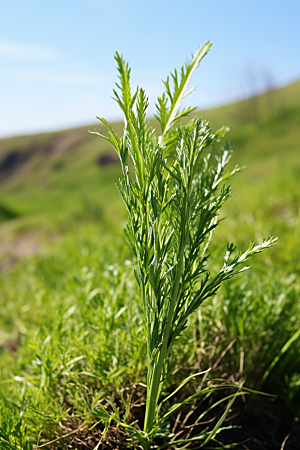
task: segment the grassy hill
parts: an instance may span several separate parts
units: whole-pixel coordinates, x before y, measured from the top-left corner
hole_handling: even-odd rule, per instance
[[[125,209],[113,185],[120,175],[118,160],[107,142],[87,133],[98,124],[90,126],[50,133],[0,139],[0,216],[2,259],[13,247],[24,248],[24,253],[31,248],[16,244],[16,236],[23,234],[28,242],[32,242],[31,249],[35,250],[35,242],[44,239],[65,223],[96,218],[118,223],[124,218]],[[300,80],[290,85],[234,104],[196,113],[210,121],[214,130],[225,124],[230,126],[231,130],[228,136],[234,149],[232,163],[247,167],[233,180],[234,204],[228,213],[232,219],[230,227],[228,220],[224,233],[230,229],[232,240],[236,240],[234,235],[236,224],[250,230],[248,235],[260,237],[262,232],[280,234],[280,226],[292,226],[292,232],[299,221],[299,206],[300,194],[296,183],[300,178]],[[122,134],[122,123],[116,123],[112,126],[118,134]],[[152,120],[153,127],[158,125]],[[246,231],[245,240],[249,239]],[[255,231],[251,223],[256,225]]]
[[[112,422],[103,447],[98,447],[104,426],[99,405],[109,412],[118,410],[129,422],[141,420],[145,398],[146,364],[146,348],[143,307],[133,273],[134,257],[125,245],[122,231],[126,213],[114,185],[120,174],[118,160],[105,141],[88,133],[95,125],[68,130],[0,140],[0,270],[0,389],[0,447],[6,450],[61,449],[129,448],[118,442],[129,437]],[[229,136],[233,149],[232,165],[248,166],[232,179],[233,195],[222,211],[225,219],[219,225],[210,248],[212,253],[210,269],[222,266],[226,242],[234,242],[244,250],[252,239],[260,240],[271,234],[279,237],[278,244],[250,262],[254,269],[225,284],[216,296],[206,301],[199,313],[192,316],[179,342],[175,341],[170,372],[165,374],[166,396],[186,377],[208,368],[212,369],[203,385],[198,376],[184,386],[185,395],[192,395],[204,386],[219,386],[219,378],[235,383],[245,379],[247,387],[261,390],[278,397],[249,396],[237,399],[225,425],[235,426],[219,438],[225,445],[254,437],[247,448],[278,448],[295,449],[300,438],[300,340],[299,336],[300,210],[300,80],[288,86],[235,104],[195,113],[211,121],[213,130],[225,124],[232,128]],[[214,426],[225,411],[232,389],[214,393],[203,401],[189,406],[170,424],[176,433],[181,428],[189,437],[194,425],[189,418],[209,413],[203,424]],[[122,123],[114,123],[113,128],[121,136]],[[210,401],[217,402],[217,408],[212,410]],[[182,397],[174,395],[174,403]]]

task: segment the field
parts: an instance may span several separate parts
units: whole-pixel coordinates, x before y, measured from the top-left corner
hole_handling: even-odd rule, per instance
[[[0,449],[94,449],[98,445],[106,422],[101,407],[112,414],[116,408],[127,423],[142,421],[144,411],[147,354],[143,308],[133,271],[135,256],[127,245],[123,231],[127,211],[114,186],[121,174],[118,159],[107,142],[87,133],[98,124],[76,129],[0,140],[0,291]],[[221,403],[207,413],[206,422],[212,428],[226,408],[233,386],[243,380],[247,389],[261,391],[265,395],[244,395],[237,398],[223,425],[242,425],[218,434],[218,441],[226,445],[252,438],[235,449],[296,449],[300,439],[300,309],[299,296],[300,252],[299,248],[300,228],[300,80],[288,86],[238,103],[192,114],[210,120],[213,130],[228,124],[231,130],[228,136],[234,150],[231,165],[246,167],[232,178],[232,197],[222,210],[222,220],[216,231],[212,245],[213,270],[217,271],[228,241],[245,250],[250,240],[260,241],[269,235],[278,236],[278,244],[251,259],[251,270],[224,284],[221,290],[190,317],[187,329],[174,347],[170,369],[166,375],[164,396],[189,375],[212,368],[204,378],[193,378],[184,387],[185,396],[208,386],[225,386],[213,393],[213,399]],[[211,404],[211,397],[207,396],[190,405],[170,423],[175,436],[181,431],[193,433],[191,425]],[[129,435],[113,421],[100,448],[124,449]],[[114,130],[121,136],[123,124],[115,123]],[[179,393],[173,402],[183,401]],[[157,123],[151,118],[151,125],[157,128]]]

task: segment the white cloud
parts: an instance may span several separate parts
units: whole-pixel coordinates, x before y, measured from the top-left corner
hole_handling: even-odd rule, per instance
[[[34,69],[25,69],[21,70],[5,70],[1,72],[1,77],[3,81],[8,82],[15,81],[19,83],[37,83],[50,84],[60,86],[102,87],[107,85],[108,79],[100,73],[91,73],[81,72],[69,73],[52,70]]]
[[[17,73],[17,78],[28,81],[33,82],[38,82],[54,84],[58,85],[71,86],[83,86],[88,87],[103,86],[105,83],[105,78],[100,74],[74,73],[61,73],[52,71],[44,70],[25,70]]]
[[[0,55],[11,59],[18,60],[52,60],[59,59],[61,55],[56,51],[51,49],[38,46],[1,40],[0,43]]]

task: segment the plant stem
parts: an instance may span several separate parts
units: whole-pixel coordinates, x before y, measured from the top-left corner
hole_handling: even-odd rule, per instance
[[[182,215],[182,229],[180,246],[177,270],[172,292],[172,295],[169,307],[163,342],[161,349],[158,354],[153,365],[148,370],[148,386],[146,408],[144,426],[144,430],[146,433],[150,433],[153,427],[153,426],[157,405],[161,380],[161,376],[165,359],[167,355],[169,338],[170,335],[174,312],[177,301],[180,281],[183,267],[185,243],[186,199],[185,197]]]

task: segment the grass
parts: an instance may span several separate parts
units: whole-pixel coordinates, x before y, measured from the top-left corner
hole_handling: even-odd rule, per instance
[[[13,436],[12,430],[20,424],[20,414],[27,401],[26,412],[22,415],[21,436],[33,444],[43,444],[81,428],[72,441],[79,446],[78,439],[87,439],[90,427],[100,419],[93,414],[93,408],[107,405],[107,399],[111,399],[123,415],[130,404],[134,414],[134,404],[142,402],[146,390],[137,383],[146,383],[146,337],[144,333],[142,306],[132,271],[131,255],[122,246],[122,237],[99,233],[99,225],[93,224],[64,238],[43,255],[21,263],[14,271],[4,275],[1,282],[2,302],[1,330],[6,342],[1,351],[1,386],[0,431],[6,430],[10,438],[12,448],[23,448],[20,439]],[[299,328],[299,286],[294,277],[281,272],[272,275],[267,271],[261,281],[254,273],[227,285],[190,322],[180,344],[174,347],[172,362],[165,389],[181,381],[182,377],[213,366],[212,378],[221,376],[226,379],[235,374],[237,380],[247,376],[247,386],[278,395],[291,420],[299,418],[299,339],[278,362],[263,385],[261,383],[262,376],[288,340]],[[57,442],[57,448],[65,448],[69,442],[67,438]],[[91,441],[95,447],[98,441],[96,436]]]
[[[88,424],[93,418],[91,408],[100,400],[112,394],[112,389],[119,397],[124,389],[123,376],[129,385],[135,382],[143,366],[142,343],[140,339],[141,313],[139,306],[132,303],[135,293],[128,279],[125,283],[124,266],[108,266],[110,250],[99,247],[99,238],[93,229],[79,239],[79,249],[75,251],[71,236],[59,249],[59,259],[57,253],[48,255],[47,260],[37,259],[28,266],[19,267],[19,272],[14,275],[18,281],[19,289],[18,293],[19,303],[11,308],[11,292],[9,286],[13,280],[10,273],[4,278],[1,291],[4,295],[6,307],[2,316],[4,332],[10,332],[10,344],[22,344],[16,360],[7,350],[2,349],[1,368],[2,394],[6,408],[16,405],[10,420],[18,424],[19,419],[16,412],[27,397],[30,406],[22,420],[27,422],[27,433],[33,443],[39,437],[41,442],[56,437],[64,409],[76,410],[75,415],[71,414],[74,428],[81,417]],[[85,395],[83,384],[89,386],[89,390],[95,398],[90,404]],[[7,426],[6,412],[1,409],[1,429]],[[90,253],[93,249],[101,250],[102,256],[100,262],[98,252]],[[119,260],[123,262],[121,255],[116,254]],[[11,378],[12,373],[16,373],[17,377]],[[128,321],[133,326],[128,327]]]
[[[117,406],[124,421],[138,420],[141,428],[145,395],[147,348],[143,325],[142,305],[133,274],[134,255],[124,245],[122,233],[125,217],[124,208],[113,185],[120,175],[119,166],[100,167],[94,162],[99,154],[108,152],[108,147],[82,129],[1,140],[1,154],[16,149],[21,152],[36,146],[65,139],[76,131],[81,141],[69,151],[54,152],[47,155],[37,153],[1,184],[1,204],[6,215],[1,215],[3,239],[20,235],[29,230],[34,234],[40,232],[44,241],[54,234],[54,243],[44,245],[43,253],[21,261],[13,269],[2,274],[0,280],[1,299],[0,332],[0,438],[3,449],[26,449],[53,441],[47,448],[80,448],[81,442],[88,442],[91,449],[99,442],[105,421],[100,423],[103,405],[112,414]],[[207,301],[199,314],[190,318],[181,342],[175,343],[170,370],[165,381],[164,396],[190,374],[213,367],[206,384],[219,377],[236,382],[244,378],[248,387],[277,395],[280,408],[289,419],[290,428],[300,419],[300,339],[291,340],[299,331],[299,205],[299,106],[297,94],[300,83],[270,93],[282,97],[271,110],[266,109],[263,97],[257,118],[249,123],[238,120],[239,104],[202,112],[215,129],[224,122],[232,127],[230,136],[234,150],[234,162],[248,167],[232,180],[233,198],[228,201],[212,245],[212,270],[217,272],[220,258],[229,240],[244,248],[253,236],[260,241],[263,235],[279,235],[278,245],[253,263],[252,273],[225,285],[214,298]],[[109,443],[102,443],[103,448],[116,448],[115,436],[129,438],[113,424],[115,434],[107,437]],[[200,380],[194,379],[185,386],[185,394],[192,394],[200,385]],[[120,123],[113,126],[121,134]]]

